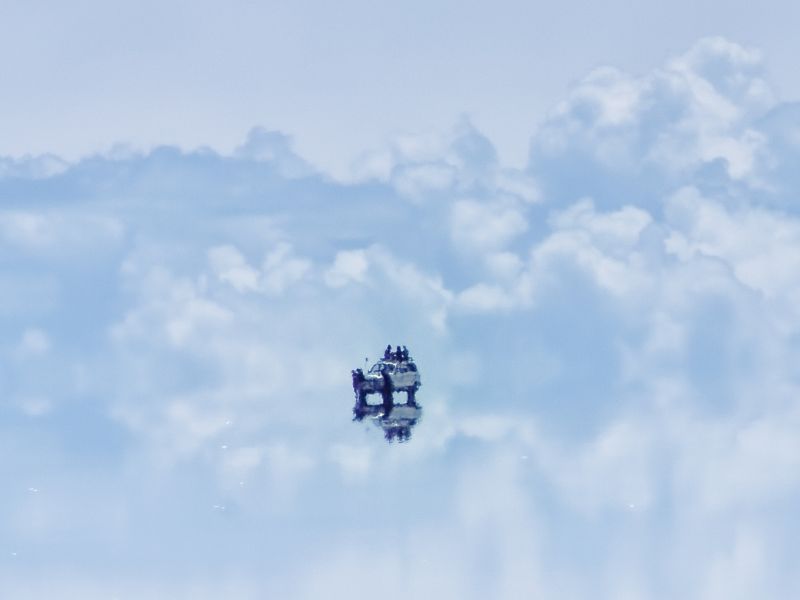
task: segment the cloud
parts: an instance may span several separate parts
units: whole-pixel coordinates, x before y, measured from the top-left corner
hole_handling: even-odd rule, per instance
[[[276,131],[269,131],[261,127],[255,127],[249,132],[245,143],[235,149],[234,154],[237,158],[266,162],[276,166],[282,175],[289,178],[294,178],[312,175],[314,171],[309,164],[293,152],[291,137]]]
[[[536,180],[520,170],[502,168],[499,164],[496,152],[490,140],[478,131],[468,117],[462,117],[452,131],[444,135],[399,135],[394,138],[387,149],[365,156],[356,170],[359,180],[374,178],[389,183],[400,195],[417,203],[423,203],[455,194],[471,194],[483,197],[487,195],[504,197],[507,202],[511,198],[527,203],[538,202],[540,195]]]
[[[622,297],[630,296],[633,291],[652,286],[647,264],[639,246],[642,231],[652,222],[651,214],[632,206],[625,206],[621,210],[609,213],[597,213],[591,199],[583,199],[562,212],[554,212],[550,219],[552,233],[540,243],[531,248],[527,264],[523,267],[522,259],[511,253],[489,255],[487,259],[495,268],[515,275],[503,285],[481,282],[459,293],[457,305],[467,311],[491,311],[532,305],[538,293],[559,277],[565,263],[572,264],[593,277],[600,287]],[[486,228],[492,232],[491,224]]]
[[[344,250],[337,253],[333,265],[325,274],[325,281],[331,287],[340,287],[347,284],[349,281],[360,282],[364,282],[369,264],[366,254],[364,250],[356,250],[348,251]]]
[[[99,246],[103,246],[113,248],[119,244],[124,233],[124,229],[119,219],[111,216],[86,214],[54,209],[43,212],[9,210],[0,212],[0,235],[9,247],[28,254],[61,257],[90,252]]]
[[[359,179],[337,184],[296,157],[285,134],[256,128],[231,156],[161,147],[147,153],[112,153],[42,171],[35,159],[3,162],[0,225],[0,393],[0,460],[7,525],[23,514],[30,529],[9,528],[8,548],[20,546],[42,563],[87,577],[106,555],[163,595],[199,570],[222,582],[234,571],[250,582],[229,597],[282,597],[375,595],[352,582],[366,571],[373,586],[392,585],[386,594],[447,597],[664,597],[782,597],[793,590],[793,574],[779,566],[797,562],[791,530],[800,486],[798,434],[800,212],[796,205],[799,114],[795,105],[779,103],[767,87],[760,53],[711,37],[641,77],[603,66],[580,81],[532,136],[530,161],[524,170],[504,168],[489,140],[465,118],[445,135],[399,136],[365,160]],[[353,423],[350,369],[370,364],[388,343],[408,345],[421,370],[423,415],[408,444],[385,444],[378,430]],[[92,514],[79,499],[104,487],[90,507],[110,506],[103,521],[79,535]],[[95,589],[78,582],[72,588],[100,596],[116,586],[101,577]],[[58,490],[44,502],[22,493],[30,488]],[[73,532],[81,548],[74,557],[60,551]],[[175,571],[168,583],[154,575]]]
[[[528,229],[527,222],[521,211],[513,205],[507,206],[498,203],[490,205],[468,200],[461,200],[453,204],[452,215],[453,224],[452,229],[453,242],[457,247],[481,249],[479,250],[501,248],[514,238]]]
[[[329,455],[331,460],[340,466],[347,479],[363,479],[370,473],[372,457],[372,450],[368,447],[353,447],[343,444],[335,444],[331,447]]]
[[[663,68],[636,78],[606,66],[587,76],[555,110],[532,141],[530,171],[550,194],[563,201],[570,195],[593,195],[603,205],[619,205],[622,190],[634,191],[642,197],[637,202],[652,202],[679,183],[712,176],[717,164],[731,184],[745,180],[756,183],[761,175],[760,165],[770,146],[769,137],[759,128],[758,121],[775,108],[775,101],[764,78],[764,65],[757,51],[745,49],[720,38],[701,39],[688,53],[669,61]],[[566,169],[568,165],[573,168],[571,177]]]
[[[39,329],[27,329],[24,333],[17,349],[17,355],[23,359],[31,357],[43,356],[51,350],[52,345],[51,341],[45,332]]]
[[[796,218],[754,207],[741,208],[733,211],[726,209],[720,202],[702,197],[695,188],[684,188],[669,199],[666,208],[669,219],[675,226],[665,244],[666,250],[684,260],[690,260],[695,253],[718,257],[731,265],[738,280],[749,287],[762,293],[770,299],[781,295],[794,296],[800,257],[797,243],[800,238],[800,224]]]
[[[282,293],[286,287],[300,280],[311,267],[310,261],[292,256],[292,246],[282,241],[265,256],[261,273],[250,266],[235,247],[228,245],[211,248],[208,252],[209,259],[212,269],[216,274],[220,281],[229,283],[238,291],[261,291],[268,294],[278,295]]]
[[[259,273],[247,263],[245,259],[235,247],[227,245],[213,248],[209,250],[209,260],[220,281],[228,282],[239,292],[246,290],[257,290],[258,286]]]

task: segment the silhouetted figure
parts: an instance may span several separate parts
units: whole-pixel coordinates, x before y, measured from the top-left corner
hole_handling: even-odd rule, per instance
[[[362,384],[366,380],[363,372],[360,368],[352,371],[352,380],[355,396],[356,394],[356,403],[354,410],[355,419],[361,421],[367,413],[367,406],[366,399],[367,393]]]
[[[404,345],[402,348],[402,360],[404,361],[408,361],[409,357],[409,353],[406,347]]]
[[[358,368],[358,369],[352,371],[352,378],[353,386],[354,390],[358,392],[361,388],[364,381],[365,381],[365,377],[362,369]]]
[[[418,407],[418,406],[415,400],[415,395],[417,388],[419,387],[415,385],[407,390],[407,400],[406,405],[414,407]]]
[[[351,371],[353,386],[354,390],[358,392],[361,382],[365,380],[363,372],[359,367],[358,369]]]
[[[387,369],[385,367],[381,372],[383,379],[383,387],[381,392],[383,401],[384,414],[384,418],[387,418],[391,412],[393,407],[393,384]]]
[[[384,354],[384,360],[390,360],[392,355],[392,352],[391,345],[387,345],[387,347]]]
[[[400,443],[410,440],[410,427],[406,426],[392,426],[385,428],[384,434],[386,439],[391,442],[396,439]]]

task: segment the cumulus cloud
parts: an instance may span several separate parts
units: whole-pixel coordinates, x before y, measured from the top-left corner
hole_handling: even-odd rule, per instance
[[[17,355],[21,358],[38,357],[46,354],[50,351],[52,344],[48,335],[43,331],[39,329],[30,329],[25,331],[17,349]]]
[[[454,203],[452,211],[452,233],[454,244],[459,247],[475,248],[481,250],[501,248],[515,237],[527,230],[527,222],[522,212],[514,206],[504,206],[498,203],[490,205],[468,200],[461,200]]]
[[[42,524],[2,542],[48,558],[60,538],[49,512],[59,499],[38,506],[23,490],[61,489],[65,519],[86,524],[93,511],[81,507],[81,476],[108,487],[101,502],[123,515],[78,536],[83,555],[58,567],[84,573],[110,551],[138,577],[189,564],[222,577],[235,565],[255,584],[237,596],[352,596],[353,578],[377,561],[371,581],[433,597],[782,597],[793,588],[793,575],[777,566],[797,558],[790,531],[800,486],[799,314],[800,212],[796,206],[799,110],[777,101],[766,83],[760,53],[713,37],[641,77],[604,66],[583,78],[533,135],[529,165],[520,171],[502,166],[492,145],[466,118],[442,136],[401,136],[364,160],[357,181],[336,184],[295,156],[286,135],[255,128],[232,156],[159,148],[145,154],[97,156],[71,165],[49,159],[1,162],[0,195],[7,200],[0,218],[0,350],[7,360],[0,366],[2,470],[9,513]],[[388,343],[408,345],[421,370],[423,416],[409,444],[387,445],[375,429],[352,423],[351,368],[367,366]]]
[[[346,251],[344,250],[337,253],[333,265],[325,274],[325,280],[328,285],[332,287],[340,287],[347,284],[349,281],[360,282],[364,282],[369,265],[368,259],[364,250],[358,250]]]
[[[670,61],[662,68],[640,77],[635,77],[609,67],[599,69],[581,81],[566,100],[560,104],[532,141],[530,167],[548,191],[562,201],[568,201],[570,194],[593,194],[605,204],[619,205],[626,189],[642,195],[638,203],[655,200],[681,181],[696,177],[703,181],[720,169],[730,184],[745,180],[754,185],[761,175],[760,165],[769,152],[770,141],[758,122],[775,108],[775,101],[764,78],[764,65],[758,52],[746,49],[719,38],[708,38],[700,41],[687,53]],[[568,164],[573,169],[571,178],[565,169]]]
[[[267,130],[262,127],[255,127],[248,134],[246,141],[233,152],[237,158],[265,162],[276,167],[283,176],[293,178],[312,175],[314,171],[312,167],[292,150],[292,138],[280,132]]]
[[[797,242],[800,237],[800,224],[796,218],[757,207],[745,207],[729,210],[718,201],[704,197],[694,188],[683,188],[667,200],[666,209],[669,220],[674,226],[665,242],[665,249],[685,261],[690,261],[695,254],[718,257],[730,265],[739,281],[771,298],[783,295],[794,296],[800,262]]]
[[[287,286],[301,279],[311,266],[310,261],[292,256],[292,246],[282,241],[265,256],[261,272],[249,265],[245,259],[235,247],[228,245],[211,248],[208,252],[209,260],[212,268],[219,280],[231,284],[237,291],[242,292],[247,290],[258,291],[274,295],[281,294]]]

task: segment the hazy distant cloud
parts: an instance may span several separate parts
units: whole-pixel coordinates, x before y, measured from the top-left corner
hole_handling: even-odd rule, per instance
[[[45,355],[52,349],[52,343],[48,335],[43,330],[32,328],[24,332],[15,352],[16,356],[21,359],[26,359],[40,357]]]
[[[108,250],[119,244],[124,234],[124,228],[120,220],[115,217],[67,210],[52,209],[38,212],[17,210],[0,211],[0,235],[9,247],[35,254],[47,254],[53,257],[65,258],[77,253],[90,253],[94,251]]]
[[[312,175],[314,171],[312,167],[292,150],[292,138],[278,131],[268,131],[261,127],[254,127],[248,134],[246,142],[234,150],[234,156],[241,159],[248,159],[266,162],[276,165],[283,176],[293,178]]]
[[[14,177],[38,179],[47,178],[62,173],[67,170],[70,166],[68,162],[57,156],[50,154],[34,157],[27,157],[18,160],[4,157],[0,159],[0,179]]]

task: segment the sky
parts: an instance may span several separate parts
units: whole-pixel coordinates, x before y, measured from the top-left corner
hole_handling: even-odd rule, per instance
[[[426,135],[447,130],[465,113],[491,139],[504,164],[521,169],[526,163],[530,137],[568,90],[594,68],[609,64],[641,77],[702,37],[718,35],[765,52],[774,88],[785,98],[800,98],[795,58],[800,51],[795,25],[800,19],[800,5],[784,0],[672,0],[533,1],[305,0],[289,3],[237,0],[112,2],[96,0],[6,0],[0,10],[0,156],[54,153],[72,160],[126,143],[143,152],[166,143],[190,150],[206,145],[229,155],[254,125],[291,134],[299,154],[319,169],[346,181],[352,177],[353,161],[384,146],[396,134]]]
[[[734,4],[529,4],[301,3],[289,5],[39,3],[3,6],[0,64],[0,357],[0,596],[8,599],[229,600],[373,598],[628,600],[785,598],[796,595],[800,554],[800,176],[800,77],[789,67],[800,43],[789,29],[793,6]],[[407,346],[420,371],[422,417],[407,443],[387,443],[379,427],[353,421],[352,369],[371,365],[389,344]]]

